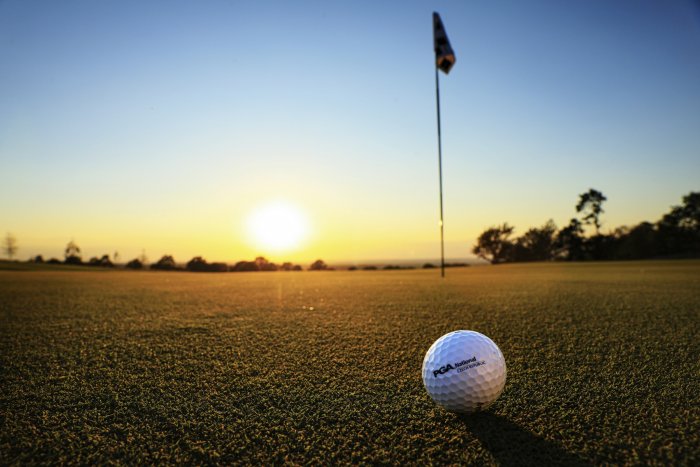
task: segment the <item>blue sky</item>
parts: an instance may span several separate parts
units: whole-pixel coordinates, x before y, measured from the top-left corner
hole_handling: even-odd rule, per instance
[[[244,218],[268,199],[288,199],[308,213],[314,234],[305,248],[287,254],[292,259],[360,260],[378,258],[433,258],[439,255],[435,104],[431,12],[440,11],[458,62],[441,81],[447,255],[466,258],[477,235],[488,226],[507,221],[522,231],[552,218],[561,226],[573,216],[577,195],[592,187],[608,195],[603,229],[657,219],[688,192],[700,189],[700,7],[697,2],[629,1],[543,2],[490,1],[418,2],[98,2],[0,1],[0,142],[0,229],[17,235],[22,254],[58,255],[72,237],[92,256],[115,250],[132,257],[144,249],[154,258],[169,252],[184,261],[199,253],[213,260],[231,260],[269,253],[244,240]]]

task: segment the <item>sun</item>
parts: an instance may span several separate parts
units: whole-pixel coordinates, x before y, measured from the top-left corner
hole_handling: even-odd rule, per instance
[[[287,252],[299,249],[309,236],[309,224],[308,217],[299,207],[292,203],[284,200],[269,201],[255,208],[247,218],[247,229],[250,242],[257,248],[270,252]]]

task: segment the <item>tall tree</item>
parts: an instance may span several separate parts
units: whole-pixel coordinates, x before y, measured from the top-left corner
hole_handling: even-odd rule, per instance
[[[579,196],[579,201],[576,207],[576,212],[585,214],[583,218],[584,223],[589,225],[594,224],[596,231],[597,236],[601,227],[600,216],[604,211],[602,207],[603,202],[607,200],[603,193],[591,188],[588,192],[584,193]]]
[[[692,192],[683,197],[683,205],[679,206],[674,206],[669,213],[665,214],[662,219],[658,222],[658,238],[661,249],[661,253],[667,255],[675,255],[700,254],[700,192]]]
[[[3,241],[3,250],[8,258],[8,259],[12,260],[18,249],[17,242],[16,238],[12,234],[8,232],[5,237]]]
[[[505,223],[500,226],[492,227],[483,232],[477,240],[477,244],[473,247],[472,252],[483,259],[490,261],[493,265],[507,261],[513,246],[509,239],[515,228]]]
[[[555,241],[556,256],[571,261],[576,261],[585,259],[583,229],[580,221],[576,218],[572,218],[568,226],[561,229],[557,234]]]
[[[65,264],[78,264],[78,265],[82,263],[81,251],[78,245],[72,240],[67,244],[64,252],[65,260]]]
[[[527,232],[517,239],[516,245],[515,258],[516,261],[547,261],[553,259],[554,253],[554,243],[557,230],[556,224],[551,219],[540,228],[530,228]]]

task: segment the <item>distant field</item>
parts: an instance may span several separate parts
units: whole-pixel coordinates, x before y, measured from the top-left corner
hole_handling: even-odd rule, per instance
[[[542,264],[454,269],[443,282],[437,271],[256,273],[214,274],[73,270],[0,270],[0,464],[59,463],[317,463],[484,463],[548,465],[559,463],[700,464],[700,261],[594,264]],[[436,407],[423,390],[420,371],[425,350],[441,335],[455,329],[474,329],[490,336],[502,348],[509,369],[504,395],[486,412],[475,416],[456,416]]]

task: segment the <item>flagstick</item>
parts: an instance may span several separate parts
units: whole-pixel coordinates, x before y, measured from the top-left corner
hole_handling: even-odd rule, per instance
[[[439,81],[438,70],[437,63],[435,69],[436,91],[437,113],[438,152],[439,170],[440,207],[440,228],[441,250],[441,277],[445,278],[444,242],[444,231],[443,208],[443,193],[442,170],[441,143],[441,131],[440,108]]]

